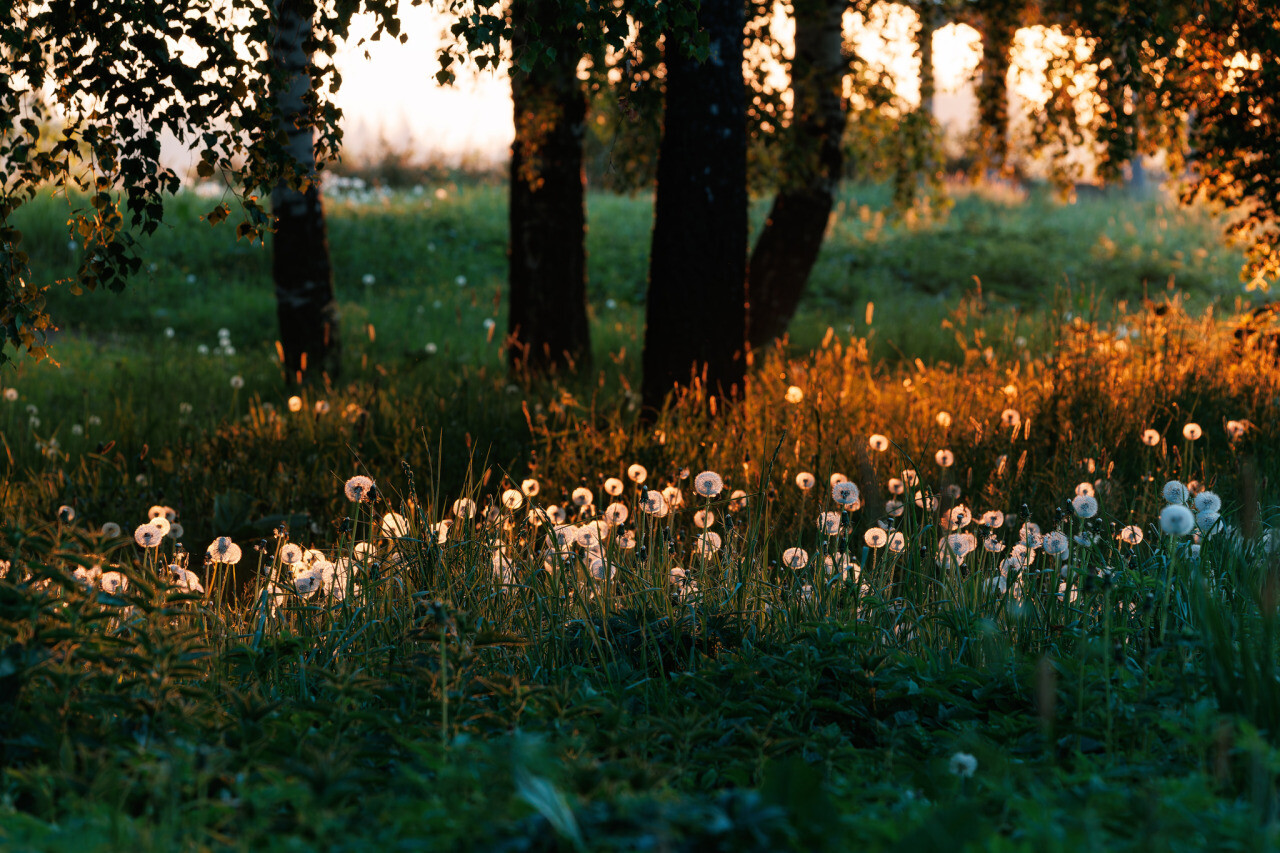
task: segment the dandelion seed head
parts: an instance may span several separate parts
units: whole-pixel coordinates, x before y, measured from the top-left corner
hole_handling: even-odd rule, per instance
[[[887,543],[889,537],[887,531],[879,527],[871,527],[866,530],[864,534],[864,542],[870,547],[876,549],[884,547]]]
[[[606,494],[617,497],[622,494],[624,487],[622,482],[619,478],[610,477],[604,481],[603,488]]]
[[[627,476],[633,483],[642,484],[646,481],[648,474],[647,470],[644,466],[637,463],[629,466],[627,470]]]
[[[527,497],[531,498],[537,495],[540,490],[540,483],[535,479],[524,479],[521,485],[521,492]]]
[[[75,509],[68,505],[61,505],[56,514],[57,519],[64,524],[69,524],[73,522],[76,516]]]
[[[1015,429],[1019,427],[1021,423],[1021,415],[1016,409],[1008,408],[1001,412],[1001,423],[1002,427]]]
[[[949,772],[963,779],[971,778],[976,771],[978,764],[977,760],[973,755],[962,752],[957,752],[950,758],[949,765]]]
[[[832,497],[836,504],[842,507],[852,509],[860,505],[861,501],[859,489],[855,484],[847,480],[835,483],[832,487]]]
[[[997,528],[1003,525],[1005,520],[1004,513],[998,510],[988,510],[981,515],[980,524],[992,528]]]
[[[19,393],[16,388],[9,387],[4,390],[4,399],[8,402],[15,402],[19,397]]]
[[[1042,548],[1045,553],[1063,560],[1069,554],[1069,541],[1067,536],[1059,531],[1054,531],[1044,536],[1042,543]]]
[[[841,515],[839,512],[828,511],[819,514],[816,522],[818,530],[824,535],[829,536],[833,536],[838,534],[841,528]]]
[[[1160,514],[1160,525],[1162,532],[1172,536],[1183,536],[1191,532],[1195,525],[1195,517],[1185,505],[1179,504],[1171,504],[1163,509]]]
[[[954,453],[947,449],[940,449],[935,455],[935,459],[938,465],[945,468],[953,465],[955,461]]]
[[[715,512],[707,509],[700,509],[695,512],[693,516],[693,522],[695,526],[700,529],[706,529],[712,526],[716,519]]]
[[[466,497],[462,497],[454,501],[452,508],[453,515],[458,519],[468,519],[472,518],[476,515],[477,509],[476,502]]]
[[[896,531],[890,534],[887,546],[888,551],[892,553],[903,553],[906,548],[906,540],[904,534],[900,531]]]
[[[1140,526],[1133,525],[1123,527],[1117,537],[1123,542],[1130,545],[1136,545],[1141,543],[1145,537]]]
[[[1094,517],[1098,511],[1098,500],[1091,494],[1078,494],[1072,501],[1072,508],[1077,516],[1085,519]]]
[[[301,397],[295,395],[288,398],[287,405],[288,410],[293,413],[299,412],[303,406],[303,402]]]
[[[521,491],[514,489],[507,489],[502,493],[501,500],[503,505],[510,511],[514,511],[520,508],[524,503],[524,496]]]
[[[571,495],[572,502],[579,507],[587,507],[593,505],[594,501],[594,493],[588,488],[580,486],[574,489]]]
[[[798,386],[792,385],[787,390],[784,395],[786,402],[793,404],[798,404],[804,399],[804,393]]]
[[[383,536],[392,539],[396,539],[405,537],[409,535],[409,523],[407,518],[399,513],[393,512],[389,512],[384,515],[381,520],[381,529]]]
[[[901,517],[905,509],[905,505],[902,501],[896,500],[890,500],[885,502],[885,514],[891,517]]]
[[[1247,430],[1247,423],[1237,420],[1228,420],[1226,423],[1226,430],[1228,437],[1232,440],[1236,440],[1242,437]]]
[[[1221,498],[1215,493],[1211,491],[1202,491],[1195,495],[1193,501],[1193,505],[1197,512],[1207,512],[1220,513],[1222,506]]]
[[[1150,446],[1155,446],[1160,443],[1160,435],[1156,430],[1148,428],[1142,434],[1142,440],[1145,445]]]
[[[614,526],[619,526],[625,523],[629,516],[629,510],[625,504],[618,502],[613,502],[606,507],[602,516],[608,523]]]
[[[150,520],[150,525],[157,529],[162,537],[167,536],[171,529],[171,524],[166,517],[162,515]]]
[[[713,471],[705,471],[698,474],[694,480],[694,489],[696,493],[705,498],[712,498],[720,494],[724,487],[724,482],[720,475]]]
[[[957,530],[962,529],[972,522],[972,513],[970,509],[963,505],[958,505],[953,507],[948,511],[947,516],[948,521],[952,529]]]
[[[890,444],[889,440],[885,435],[879,434],[872,434],[868,440],[868,444],[871,449],[880,452],[884,452],[889,448]]]
[[[906,486],[916,486],[919,482],[919,476],[915,469],[904,469],[901,473],[901,479]]]
[[[1182,432],[1185,439],[1192,441],[1198,440],[1202,436],[1203,432],[1200,425],[1193,422],[1189,422],[1184,427]]]
[[[1170,480],[1162,487],[1162,495],[1165,501],[1170,504],[1185,504],[1190,497],[1190,492],[1184,484],[1176,480]]]
[[[122,532],[120,525],[118,523],[109,521],[103,524],[101,530],[102,536],[106,538],[115,538],[120,536]]]
[[[244,380],[242,376],[238,375],[233,375],[230,380],[230,386],[236,390],[243,388],[244,384]]]
[[[364,475],[356,475],[345,481],[344,492],[349,501],[358,503],[369,499],[375,488],[375,484],[372,479]]]
[[[905,490],[905,484],[901,479],[895,478],[890,478],[885,485],[891,494],[898,495],[904,494]]]
[[[799,570],[805,568],[808,563],[809,555],[807,551],[802,548],[796,547],[785,549],[782,555],[782,559],[783,565],[793,569]]]

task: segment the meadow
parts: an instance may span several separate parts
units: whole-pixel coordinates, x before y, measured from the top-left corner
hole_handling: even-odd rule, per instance
[[[146,252],[150,268],[122,294],[50,292],[57,366],[24,362],[0,374],[0,720],[0,846],[11,850],[228,849],[691,850],[1270,850],[1277,842],[1280,700],[1276,618],[1280,379],[1273,339],[1241,333],[1241,317],[1261,298],[1240,288],[1240,253],[1220,243],[1220,218],[1155,196],[1107,195],[1064,206],[1042,190],[962,189],[944,216],[894,219],[885,187],[846,186],[808,295],[785,345],[756,353],[744,400],[711,407],[697,387],[649,420],[636,411],[651,198],[591,194],[588,218],[594,364],[531,384],[512,383],[501,360],[506,208],[501,184],[445,179],[397,190],[335,185],[327,204],[345,351],[342,377],[294,396],[279,374],[269,252],[197,221],[218,196],[183,194]],[[70,276],[77,250],[64,232],[69,200],[42,198],[22,211],[35,282]]]

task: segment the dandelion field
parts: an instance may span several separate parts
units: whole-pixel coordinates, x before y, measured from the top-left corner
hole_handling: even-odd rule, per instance
[[[291,399],[276,368],[267,254],[182,225],[155,244],[156,270],[134,290],[65,299],[57,367],[28,364],[0,377],[0,569],[0,847],[18,850],[403,848],[509,850],[1271,849],[1276,841],[1280,700],[1276,615],[1280,376],[1268,339],[1237,335],[1236,256],[1220,245],[1208,214],[1117,198],[1062,209],[1045,200],[972,195],[938,223],[886,224],[858,187],[833,230],[789,349],[757,353],[744,401],[729,405],[695,390],[649,421],[634,411],[645,248],[643,199],[592,199],[593,369],[529,386],[512,385],[499,360],[503,246],[501,192],[482,186],[341,197],[330,207],[348,375]],[[65,276],[56,200],[46,201],[49,236],[32,261]]]

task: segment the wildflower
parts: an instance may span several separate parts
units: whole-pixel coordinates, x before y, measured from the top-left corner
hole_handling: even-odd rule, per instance
[[[1195,523],[1195,518],[1191,511],[1185,506],[1180,504],[1172,504],[1165,507],[1160,514],[1160,527],[1164,533],[1174,536],[1182,536],[1191,532]]]
[[[228,536],[219,536],[207,547],[207,553],[212,557],[214,562],[233,565],[239,562],[242,556],[241,548],[237,545]]]
[[[717,496],[723,489],[724,485],[723,480],[718,473],[711,471],[704,471],[696,476],[694,480],[694,489],[696,493],[704,497],[709,498]]]
[[[819,514],[817,518],[817,527],[825,536],[834,536],[840,531],[841,525],[841,514],[837,512],[827,511]]]
[[[731,491],[730,500],[726,508],[731,512],[736,512],[745,508],[746,502],[746,492],[740,489]]]
[[[1185,425],[1183,429],[1183,434],[1184,438],[1190,441],[1194,441],[1200,438],[1203,433],[1202,429],[1198,423],[1190,422]]]
[[[1228,420],[1226,423],[1226,431],[1230,440],[1235,440],[1241,438],[1247,430],[1247,423],[1235,420]]]
[[[890,534],[887,546],[888,550],[892,553],[902,553],[906,547],[906,542],[904,534],[899,530]]]
[[[244,381],[241,375],[233,375],[230,380],[231,387],[236,390],[243,388]]]
[[[647,478],[648,473],[646,468],[642,465],[638,464],[631,464],[627,470],[627,477],[633,482],[637,484],[643,484]]]
[[[1078,494],[1072,501],[1072,507],[1077,516],[1081,518],[1092,518],[1097,514],[1098,508],[1098,501],[1092,494]]]
[[[1075,488],[1074,493],[1077,496],[1096,496],[1095,486],[1087,481],[1079,483]]]
[[[1001,424],[1003,427],[1017,429],[1021,423],[1021,415],[1016,409],[1008,408],[1001,413]]]
[[[95,566],[87,568],[79,566],[72,573],[74,579],[87,589],[97,585],[103,572],[99,566]],[[3,573],[0,573],[0,577],[3,577]]]
[[[287,404],[288,411],[295,413],[301,410],[303,403],[301,398],[297,395],[289,397]]]
[[[606,493],[611,496],[618,496],[622,494],[624,487],[622,482],[617,478],[612,477],[605,480],[603,488]]]
[[[784,550],[782,557],[783,564],[788,567],[797,570],[805,568],[808,562],[809,557],[808,552],[798,546]]]
[[[1220,522],[1220,517],[1219,513],[1211,510],[1204,510],[1195,514],[1195,518],[1198,529],[1206,534],[1212,532]]]
[[[197,575],[193,572],[179,565],[168,565],[169,570],[174,576],[174,585],[183,592],[192,593],[199,593],[203,594],[205,590]]]
[[[531,498],[537,495],[540,490],[540,483],[535,479],[525,479],[521,484],[521,490],[524,495]]]
[[[629,511],[625,504],[615,502],[608,505],[603,513],[603,518],[609,523],[616,526],[621,525],[626,522],[629,515]]]
[[[291,565],[302,562],[304,558],[304,553],[302,548],[298,545],[294,543],[288,543],[281,548],[280,555],[280,560],[285,565]]]
[[[627,550],[634,549],[637,542],[634,530],[627,530],[615,537],[615,545],[620,548]]]
[[[1166,483],[1162,489],[1162,495],[1166,502],[1172,504],[1181,504],[1186,503],[1190,496],[1189,491],[1185,485],[1180,482],[1175,480],[1171,480]]]
[[[57,512],[57,517],[59,521],[65,524],[69,524],[73,522],[76,514],[74,509],[68,505],[62,505]]]
[[[949,764],[949,769],[952,774],[958,776],[963,779],[972,777],[977,769],[978,763],[976,758],[970,754],[958,752],[951,757]]]
[[[803,491],[807,491],[813,488],[816,483],[816,479],[810,472],[801,472],[796,475],[795,482],[798,487]]]
[[[501,500],[503,505],[509,510],[514,511],[520,508],[524,502],[524,496],[520,491],[513,489],[507,489],[502,493]]]
[[[885,513],[891,517],[900,517],[903,513],[905,508],[903,502],[896,500],[890,500],[885,502]]]
[[[1010,551],[1010,556],[1006,561],[1019,568],[1030,566],[1035,560],[1035,552],[1033,548],[1029,548],[1026,544],[1018,543]]]
[[[847,482],[848,478],[843,473],[833,472],[829,478],[829,483],[833,488],[840,483]]]
[[[694,548],[695,552],[707,555],[718,551],[722,545],[722,539],[716,532],[707,530],[698,535],[694,541]]]
[[[1148,428],[1142,434],[1142,440],[1145,445],[1152,446],[1159,444],[1160,440],[1160,435],[1156,430]]]
[[[612,580],[617,574],[618,569],[616,565],[608,562],[601,557],[594,558],[590,565],[589,570],[593,578],[599,581]]]
[[[324,586],[324,568],[320,566],[312,566],[295,575],[293,579],[294,588],[301,597],[308,598]]]
[[[102,525],[101,531],[101,535],[106,538],[115,538],[120,536],[122,531],[118,523],[112,522],[107,522]]]
[[[369,499],[375,490],[375,482],[370,478],[363,475],[355,475],[345,483],[344,490],[346,496],[349,501],[357,503]]]
[[[787,390],[785,393],[785,400],[789,403],[798,404],[803,400],[804,394],[802,390],[798,386],[792,385]]]
[[[953,507],[948,511],[947,518],[952,529],[958,530],[962,529],[972,522],[972,514],[968,507],[962,505],[958,505]]]
[[[874,549],[878,549],[884,546],[888,541],[888,533],[883,529],[879,527],[873,527],[867,529],[864,535],[864,540],[867,545]]]
[[[952,534],[942,538],[939,543],[938,560],[944,563],[949,555],[953,555],[957,562],[962,562],[977,546],[976,538],[972,534],[964,533],[962,534]]]
[[[1069,541],[1066,535],[1058,531],[1053,531],[1044,537],[1042,545],[1044,552],[1048,555],[1063,559],[1069,554]]]
[[[8,402],[13,402],[17,400],[19,396],[18,389],[11,387],[4,389],[4,399]]]
[[[1042,543],[1042,536],[1040,527],[1036,524],[1032,522],[1027,522],[1022,525],[1019,532],[1019,538],[1028,548],[1033,549],[1039,548]]]
[[[159,531],[161,537],[168,535],[171,529],[171,524],[166,517],[161,516],[151,520],[149,523]]]
[[[944,429],[948,429],[952,423],[952,417],[950,413],[945,411],[939,411],[935,417],[935,420],[938,425]]]
[[[999,553],[1003,551],[1005,546],[994,532],[986,535],[982,543],[984,550],[990,553]]]
[[[851,509],[855,508],[861,504],[860,493],[858,488],[854,483],[847,481],[843,481],[837,483],[832,486],[832,498],[839,506]]]
[[[640,508],[645,512],[656,517],[664,517],[668,511],[666,501],[662,494],[655,490],[648,490],[640,503]]]
[[[128,578],[123,574],[117,571],[108,571],[101,574],[99,582],[104,592],[111,594],[117,594],[128,589],[129,583]]]
[[[594,496],[591,490],[581,486],[574,489],[572,493],[571,498],[574,504],[579,507],[588,507],[594,504]]]
[[[940,502],[939,496],[935,494],[917,490],[914,495],[914,499],[917,506],[929,512],[935,511],[939,508]]]
[[[457,499],[453,504],[452,509],[453,515],[458,519],[468,519],[476,516],[477,507],[474,501],[465,497]]]
[[[381,530],[384,536],[388,538],[401,538],[409,535],[409,522],[402,514],[391,512],[384,515],[381,521]]]
[[[1144,537],[1142,529],[1136,525],[1130,525],[1123,528],[1118,535],[1120,540],[1126,544],[1135,545],[1139,544],[1143,541]]]
[[[901,479],[906,486],[916,486],[919,482],[919,476],[915,469],[904,469],[901,473]]]
[[[158,546],[163,538],[164,534],[151,524],[147,523],[138,526],[135,530],[134,537],[137,544],[145,548],[153,548]]]
[[[891,494],[898,495],[902,495],[905,491],[905,485],[903,481],[897,478],[890,478],[886,484],[888,490]]]
[[[677,509],[685,505],[685,503],[682,491],[674,485],[668,485],[662,489],[662,495],[669,509]]]
[[[1193,505],[1198,513],[1206,511],[1217,513],[1221,512],[1222,502],[1219,496],[1215,493],[1211,491],[1204,491],[1197,494],[1193,500]]]
[[[868,444],[871,449],[879,452],[883,452],[887,450],[890,444],[888,438],[881,434],[872,434],[868,440]]]
[[[716,515],[712,510],[700,509],[693,514],[693,524],[700,529],[706,529],[712,526],[716,519]]]
[[[942,467],[950,467],[954,464],[955,458],[953,452],[947,449],[941,449],[935,455],[935,459],[938,465]]]

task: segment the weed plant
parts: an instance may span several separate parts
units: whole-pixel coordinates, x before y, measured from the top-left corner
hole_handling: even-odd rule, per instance
[[[632,391],[631,359],[620,353],[595,374],[513,386],[496,364],[500,340],[442,330],[433,357],[379,349],[381,330],[351,348],[362,366],[340,384],[281,394],[261,329],[240,316],[219,336],[180,298],[163,320],[189,327],[114,343],[87,329],[66,336],[62,371],[27,365],[0,390],[4,483],[0,496],[0,843],[7,849],[252,849],[395,846],[469,850],[1220,849],[1274,846],[1280,703],[1276,666],[1277,375],[1272,352],[1236,338],[1234,324],[1175,295],[1120,308],[1065,292],[1048,309],[1015,313],[987,288],[945,303],[931,357],[877,357],[878,320],[862,317],[862,335],[830,327],[804,356],[783,348],[756,353],[743,399],[714,399],[698,386],[642,420]]]

